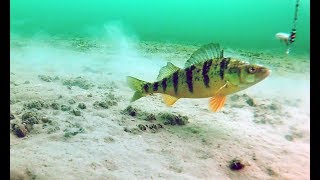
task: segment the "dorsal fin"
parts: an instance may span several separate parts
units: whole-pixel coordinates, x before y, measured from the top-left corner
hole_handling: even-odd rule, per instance
[[[224,57],[223,56],[223,49],[221,52],[220,47],[221,46],[217,43],[211,43],[202,46],[192,54],[185,64],[185,68],[198,63],[206,61],[210,59],[215,59]]]
[[[176,71],[180,69],[180,68],[174,65],[170,62],[168,62],[166,66],[164,66],[160,69],[159,74],[157,78],[158,81],[161,80],[166,77],[170,75]]]

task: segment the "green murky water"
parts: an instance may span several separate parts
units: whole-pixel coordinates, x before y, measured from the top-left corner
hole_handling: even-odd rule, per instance
[[[141,40],[146,40],[170,42],[199,43],[218,42],[230,48],[263,49],[284,51],[285,46],[274,37],[277,32],[290,32],[293,25],[295,6],[296,0],[264,0],[260,1],[252,0],[204,0],[200,1],[196,0],[157,0],[153,1],[137,0],[113,0],[109,1],[101,0],[83,0],[73,1],[51,0],[44,1],[38,0],[21,1],[19,0],[10,0],[10,26],[11,35],[28,36],[50,35],[68,37],[100,38],[105,32],[104,26],[109,23],[120,25],[127,35],[133,36]],[[297,25],[297,34],[296,41],[292,47],[292,53],[309,53],[310,29],[310,0],[300,0]]]

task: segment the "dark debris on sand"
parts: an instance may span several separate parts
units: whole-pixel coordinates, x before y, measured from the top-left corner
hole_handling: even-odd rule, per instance
[[[159,113],[159,117],[161,121],[162,120],[165,125],[184,125],[188,123],[188,117],[186,116],[182,116],[179,114],[177,115],[169,113]]]
[[[255,107],[256,105],[256,103],[254,99],[248,95],[246,94],[241,95],[235,94],[230,97],[230,98],[233,102],[234,103],[230,106],[232,107],[241,108],[248,105],[252,107]]]
[[[135,108],[130,105],[129,106],[125,108],[125,109],[121,111],[122,114],[129,115],[133,117],[135,117],[137,115],[138,111],[141,111]]]
[[[24,108],[29,109],[34,109],[32,108],[39,110],[41,110],[43,108],[48,108],[49,106],[48,104],[41,100],[35,100],[24,104]]]
[[[69,99],[68,102],[70,104],[75,104],[77,102],[73,99]]]
[[[38,75],[38,77],[42,80],[46,82],[50,82],[54,81],[59,80],[59,77],[57,76],[53,77],[46,75]]]
[[[268,104],[266,103],[258,105],[255,109],[254,114],[254,122],[258,124],[269,124],[273,126],[276,125],[282,125],[283,123],[283,116],[286,116],[282,109],[281,105],[278,103],[274,102]]]
[[[13,124],[12,127],[12,129],[15,135],[16,133],[17,137],[21,138],[26,136],[28,132],[28,130],[27,130],[25,125],[21,124]]]
[[[70,111],[71,110],[71,106],[66,105],[62,104],[64,105],[61,105],[61,110],[64,111]]]
[[[83,103],[79,103],[78,106],[78,108],[82,109],[86,109],[86,105]]]
[[[85,131],[85,129],[78,123],[72,124],[70,123],[67,127],[67,128],[63,130],[64,134],[65,139],[66,138],[69,138],[74,136],[80,133],[84,133]]]
[[[22,119],[17,119],[10,122],[11,126],[11,128],[14,134],[18,136],[17,137],[21,138],[26,136],[33,128],[33,125],[38,124],[39,124],[39,118],[37,114],[33,112],[27,112],[22,115]]]
[[[59,110],[60,109],[60,105],[58,103],[54,102],[51,104],[51,107],[56,110]]]
[[[43,115],[40,115],[38,112],[28,111],[24,113],[23,113],[21,117],[21,119],[19,116],[14,119],[15,120],[10,121],[11,127],[12,132],[19,137],[24,137],[29,133],[38,133],[46,126],[52,122],[49,118]]]
[[[80,110],[76,108],[77,109],[73,109],[72,111],[72,115],[73,114],[76,116],[81,116],[81,111]]]
[[[63,80],[62,84],[68,87],[76,86],[83,89],[87,90],[95,86],[87,80],[80,76],[77,76],[79,77],[67,79]]]
[[[124,115],[131,116],[144,121],[144,123],[137,124],[137,130],[141,131],[156,133],[166,125],[174,126],[175,125],[186,125],[188,122],[188,118],[187,116],[183,116],[179,114],[174,114],[166,112],[162,112],[157,114],[151,113],[146,112],[139,109],[130,105],[123,110],[120,112]],[[131,132],[133,131],[129,131],[127,127],[126,129],[123,129],[127,132]],[[155,121],[157,121],[160,123],[155,123]]]
[[[229,164],[229,168],[232,170],[237,171],[242,169],[246,166],[242,163],[242,161],[238,159],[234,159],[230,161]]]
[[[104,100],[100,101],[95,101],[93,105],[95,108],[99,108],[100,107],[106,109],[110,108],[110,107],[118,105],[118,103],[116,102],[118,102],[120,98],[115,96],[115,95],[110,92],[109,92],[105,94],[106,96]]]
[[[14,115],[10,112],[10,120],[11,120],[15,119]]]
[[[23,114],[22,117],[22,123],[33,125],[34,124],[38,124],[39,122],[38,118],[39,119],[37,114],[33,112],[27,112]]]
[[[259,124],[269,124],[273,126],[275,125],[279,125],[283,124],[283,116],[289,116],[284,113],[282,108],[281,103],[275,101],[273,102],[262,100],[257,103],[253,98],[246,94],[242,94],[242,95],[235,94],[230,97],[230,98],[233,102],[233,104],[231,104],[231,107],[240,108],[244,108],[242,107],[249,106],[254,107],[253,112],[254,118],[253,122]]]
[[[176,115],[171,113],[162,112],[156,115],[152,113],[145,112],[139,109],[135,108],[130,105],[120,112],[125,115],[129,115],[133,117],[137,117],[139,119],[151,122],[154,121],[159,120],[164,123],[162,124],[169,125],[184,125],[188,123],[188,117],[186,116],[181,116],[180,114]]]

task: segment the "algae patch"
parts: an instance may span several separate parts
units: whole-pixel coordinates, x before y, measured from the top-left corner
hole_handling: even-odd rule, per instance
[[[102,108],[107,109],[113,106],[114,106],[118,105],[117,101],[118,102],[120,98],[115,96],[115,95],[109,92],[109,93],[104,94],[106,95],[106,96],[104,100],[100,101],[95,101],[93,104],[94,107],[97,108],[101,107]]]
[[[76,86],[83,89],[87,90],[95,86],[87,80],[80,76],[77,76],[79,77],[67,79],[63,80],[62,84],[69,87]]]
[[[59,77],[57,76],[53,77],[46,75],[38,75],[38,77],[42,80],[46,82],[50,82],[54,81],[59,80]]]
[[[159,113],[159,119],[166,125],[184,125],[188,123],[188,117],[186,116],[181,116],[179,113],[178,115],[167,113]]]
[[[29,109],[34,109],[32,108],[39,110],[41,110],[43,108],[48,108],[49,106],[49,105],[40,100],[34,100],[36,101],[32,101],[24,104],[24,108]]]

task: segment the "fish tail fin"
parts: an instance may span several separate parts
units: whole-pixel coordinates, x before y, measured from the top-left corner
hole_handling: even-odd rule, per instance
[[[146,96],[147,95],[142,92],[142,88],[145,83],[148,83],[146,82],[130,76],[127,76],[127,83],[131,89],[133,89],[135,92],[131,99],[131,102],[135,101],[141,98],[142,97]]]

